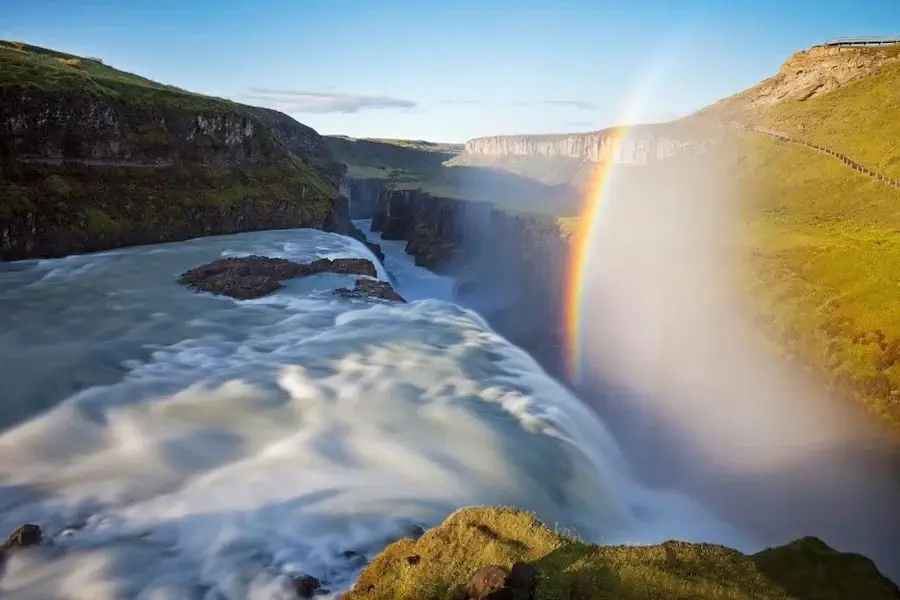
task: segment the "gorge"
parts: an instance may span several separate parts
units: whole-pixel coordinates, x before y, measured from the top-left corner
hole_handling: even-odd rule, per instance
[[[324,137],[280,112],[192,94],[116,70],[94,60],[4,41],[0,161],[0,379],[6,383],[0,409],[0,525],[6,533],[26,523],[41,525],[42,544],[1,556],[0,595],[15,599],[112,598],[287,599],[345,592],[359,578],[384,598],[419,564],[431,570],[450,554],[481,557],[480,548],[505,547],[497,556],[532,561],[543,574],[561,576],[552,555],[571,546],[522,513],[456,511],[465,506],[515,506],[592,543],[628,544],[622,574],[648,561],[662,570],[641,584],[657,595],[707,576],[738,565],[759,588],[725,577],[720,597],[819,599],[818,590],[872,590],[872,600],[898,597],[897,587],[878,573],[898,573],[894,513],[897,497],[882,448],[863,445],[843,412],[812,411],[805,402],[819,399],[749,352],[733,351],[733,326],[701,286],[722,271],[708,256],[729,208],[707,163],[709,137],[666,124],[568,136],[502,136],[459,145]],[[268,285],[265,292],[215,296],[182,288],[178,276],[248,258],[305,274]],[[398,292],[397,302],[379,302],[359,292],[360,283]],[[589,250],[604,260],[591,282],[584,267]],[[610,175],[586,198],[583,184]],[[521,159],[514,171],[495,168],[500,161]],[[363,265],[352,272],[320,265]],[[699,544],[712,541],[746,552]]]

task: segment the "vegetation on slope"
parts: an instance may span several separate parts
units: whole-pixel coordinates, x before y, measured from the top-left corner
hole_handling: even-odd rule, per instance
[[[565,157],[554,157],[527,155],[495,156],[476,154],[460,154],[447,162],[448,166],[478,167],[508,172],[520,176],[536,180],[541,183],[552,185],[573,184],[580,187],[588,181],[596,165],[592,161]]]
[[[201,235],[304,226],[323,227],[331,211],[333,201],[323,195],[313,199],[302,198],[308,178],[305,171],[288,160],[265,165],[211,166],[188,164],[158,169],[138,169],[122,167],[96,168],[75,163],[56,166],[22,163],[0,164],[0,229],[13,238],[28,239],[27,243],[0,249],[0,258],[15,260],[35,256],[57,256],[129,245],[182,240]]]
[[[148,103],[159,104],[186,110],[197,110],[221,112],[233,112],[236,104],[226,100],[197,94],[172,86],[162,84],[137,75],[118,70],[106,65],[99,58],[86,58],[18,42],[0,40],[0,87],[11,87],[42,92],[71,93],[82,96],[140,105]]]
[[[835,551],[816,538],[805,538],[749,556],[719,545],[670,542],[652,546],[593,546],[552,531],[529,514],[506,508],[470,508],[453,513],[440,527],[430,530],[417,540],[405,539],[393,544],[375,558],[363,573],[346,600],[442,600],[452,597],[454,587],[467,585],[476,569],[495,564],[508,569],[519,560],[531,564],[537,571],[535,599],[548,600],[606,598],[620,600],[696,600],[837,600],[847,598],[874,600],[900,599],[898,587],[879,573],[872,561],[860,555]]]
[[[762,322],[788,357],[797,357],[823,374],[835,390],[851,394],[891,424],[900,428],[900,283],[895,266],[900,264],[900,191],[852,171],[838,161],[809,149],[748,133],[742,139],[743,160],[739,171],[747,231],[746,268],[748,295]]]
[[[400,140],[358,139],[340,136],[326,136],[325,141],[330,152],[339,160],[348,166],[348,176],[359,179],[379,179],[390,180],[399,184],[431,182],[438,183],[442,182],[442,164],[460,150],[458,146],[417,141]]]
[[[849,169],[839,161],[805,147],[750,133],[738,136],[741,155],[737,176],[742,192],[742,214],[746,228],[745,274],[746,295],[761,322],[786,356],[814,367],[837,392],[854,397],[900,431],[900,280],[895,276],[900,250],[896,237],[900,227],[900,191]],[[726,110],[729,118],[778,130],[836,150],[888,176],[900,176],[900,127],[895,114],[900,102],[900,46],[880,48],[815,49],[792,56],[777,76],[710,108],[708,115]]]

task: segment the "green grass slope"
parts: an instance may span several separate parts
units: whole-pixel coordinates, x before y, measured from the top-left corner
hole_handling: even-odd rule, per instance
[[[596,166],[593,162],[576,158],[527,155],[493,156],[463,153],[449,160],[447,166],[459,166],[478,167],[507,172],[551,185],[570,184],[581,186],[587,184]]]
[[[442,164],[462,150],[459,145],[442,144],[420,141],[376,139],[358,139],[341,136],[325,136],[326,145],[331,153],[339,160],[348,166],[348,176],[360,179],[379,179],[388,180],[402,184],[440,184],[444,178]]]
[[[0,40],[0,87],[14,87],[27,90],[60,93],[67,93],[140,105],[147,103],[161,104],[187,110],[221,111],[226,112],[234,111],[236,105],[230,101],[189,92],[173,86],[168,86],[134,74],[121,71],[106,65],[98,58],[86,58],[19,42]]]
[[[742,210],[747,229],[745,262],[749,295],[761,319],[787,356],[798,358],[822,374],[836,391],[853,396],[900,432],[900,280],[896,274],[900,258],[900,191],[855,172],[833,158],[803,147],[751,133],[740,135],[741,160],[738,176],[743,194]],[[896,118],[900,100],[900,62],[891,62],[874,72],[827,93],[804,100],[789,100],[749,111],[745,119],[788,132],[835,149],[876,170],[895,176],[900,175],[900,121]]]
[[[516,561],[528,562],[537,569],[536,600],[664,600],[843,600],[851,598],[885,600],[900,598],[898,587],[880,574],[872,561],[860,555],[838,552],[815,538],[805,538],[749,556],[723,546],[672,541],[652,546],[600,546],[587,544],[552,531],[529,514],[510,508],[469,508],[454,513],[439,527],[426,532],[419,540],[405,539],[391,545],[370,563],[351,592],[344,597],[348,600],[443,600],[451,597],[453,587],[467,584],[477,569],[494,564],[509,569]]]

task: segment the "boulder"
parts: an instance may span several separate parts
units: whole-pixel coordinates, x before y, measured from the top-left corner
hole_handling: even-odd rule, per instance
[[[42,531],[39,526],[31,524],[25,524],[14,531],[0,546],[0,553],[3,553],[23,548],[40,544],[43,539]]]
[[[490,597],[490,599],[512,597],[509,591],[506,587],[506,581],[508,574],[505,568],[495,565],[483,567],[473,574],[471,582],[471,589],[475,598],[480,600]]]
[[[377,298],[390,301],[405,303],[407,301],[393,289],[390,283],[376,280],[360,278],[356,280],[354,288],[338,288],[334,293],[340,295],[345,298]]]
[[[321,584],[317,578],[310,575],[304,575],[294,580],[295,589],[299,598],[312,598],[319,591]]]
[[[517,562],[513,564],[506,581],[507,586],[511,589],[513,600],[532,600],[534,597],[537,575],[537,571],[535,567],[529,564],[522,562]]]
[[[244,257],[231,257],[216,260],[185,272],[178,278],[180,283],[196,290],[239,299],[250,299],[262,297],[281,288],[283,280],[303,276],[327,272],[375,276],[376,272],[375,265],[368,259],[358,258],[318,259],[309,263],[298,263],[285,259],[252,255]]]

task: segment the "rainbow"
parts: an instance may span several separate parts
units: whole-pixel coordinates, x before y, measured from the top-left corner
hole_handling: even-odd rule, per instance
[[[593,176],[581,210],[577,228],[572,239],[566,279],[564,326],[566,344],[565,359],[566,372],[573,383],[580,383],[583,372],[583,350],[582,327],[586,296],[586,286],[590,272],[589,266],[597,245],[605,197],[615,174],[615,160],[608,160],[600,163]],[[610,156],[615,156],[627,134],[629,128],[623,127],[614,131],[609,146]]]
[[[607,156],[608,160],[599,162],[581,209],[577,230],[573,236],[567,272],[563,329],[565,333],[565,367],[571,383],[576,384],[582,382],[584,353],[583,327],[585,312],[586,289],[591,270],[590,265],[600,235],[602,218],[616,174],[616,163],[614,159],[634,124],[639,122],[642,111],[658,77],[663,68],[662,62],[657,62],[645,75],[632,94],[624,112],[617,121],[624,124],[613,129]]]

